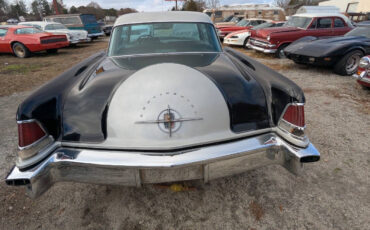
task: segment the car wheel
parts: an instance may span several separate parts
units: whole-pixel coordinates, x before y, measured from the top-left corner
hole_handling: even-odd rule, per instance
[[[58,52],[58,49],[50,49],[45,51],[47,51],[47,53],[52,54],[54,54]]]
[[[344,75],[350,75],[354,74],[357,70],[361,57],[364,56],[363,52],[359,50],[355,50],[348,53],[335,64],[334,68],[334,72],[340,75],[346,76]]]
[[[286,58],[286,56],[284,52],[284,49],[290,44],[284,44],[280,46],[277,50],[275,54],[276,57],[281,59]]]
[[[249,48],[247,46],[248,40],[249,42],[249,37],[248,37],[244,40],[243,47],[244,48]]]
[[[30,56],[31,54],[31,53],[26,46],[25,46],[21,43],[18,42],[14,43],[12,47],[13,51],[13,52],[17,57],[22,58],[26,58]]]

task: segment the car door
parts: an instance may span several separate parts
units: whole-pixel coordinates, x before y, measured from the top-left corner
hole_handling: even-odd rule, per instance
[[[317,19],[317,23],[316,28],[318,36],[333,36],[333,32],[332,25],[333,24],[332,19],[331,17],[322,17]]]
[[[333,36],[343,35],[349,31],[352,29],[348,27],[342,18],[338,17],[334,17],[333,32]]]
[[[9,43],[9,38],[7,38],[7,34],[8,30],[7,28],[0,28],[0,52],[2,53],[7,52],[11,52]]]

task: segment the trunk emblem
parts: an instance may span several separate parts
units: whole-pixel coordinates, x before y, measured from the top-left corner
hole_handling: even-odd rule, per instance
[[[186,118],[182,117],[177,111],[173,109],[168,105],[167,109],[161,111],[156,120],[138,121],[134,123],[139,124],[158,124],[158,126],[161,131],[169,134],[170,138],[174,132],[178,131],[181,127],[182,122],[189,121],[193,121],[200,120],[204,119],[200,117]]]

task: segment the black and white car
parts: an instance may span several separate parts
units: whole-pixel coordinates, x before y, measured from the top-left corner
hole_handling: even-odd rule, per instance
[[[271,164],[281,165],[291,172],[297,174],[305,163],[318,161],[321,155],[310,142],[305,132],[304,106],[305,98],[302,90],[290,80],[243,54],[228,48],[222,49],[212,22],[206,14],[191,12],[129,13],[118,18],[114,25],[107,52],[100,52],[78,64],[37,90],[20,105],[17,114],[19,137],[19,149],[17,163],[5,180],[8,185],[25,186],[32,197],[37,197],[47,190],[56,182],[65,181],[133,186],[145,184],[189,180],[210,180]]]

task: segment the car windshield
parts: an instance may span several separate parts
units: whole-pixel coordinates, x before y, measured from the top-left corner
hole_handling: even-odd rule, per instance
[[[220,52],[221,48],[213,26],[207,23],[179,23],[152,23],[144,24],[124,25],[115,27],[112,34],[109,49],[108,56],[114,56],[138,54],[163,53],[184,52]]]
[[[306,17],[293,16],[286,22],[285,26],[290,27],[296,27],[305,29],[309,25],[312,20],[312,18]]]
[[[253,30],[256,30],[264,28],[272,27],[276,24],[269,22],[265,22],[267,23],[263,23],[259,25],[253,27]]]
[[[368,38],[370,38],[370,28],[368,27],[358,27],[354,29],[345,34],[345,36],[364,36]]]
[[[234,17],[229,21],[231,22],[235,22],[235,23],[239,21],[240,21],[239,17]]]
[[[223,21],[224,22],[228,22],[234,18],[234,16],[228,16],[230,17],[226,17]]]
[[[43,31],[34,27],[26,27],[28,28],[24,28],[16,29],[15,34],[30,34],[43,33]]]
[[[61,24],[53,24],[53,29],[56,30],[63,29],[67,29],[66,26],[65,26]]]
[[[244,19],[240,21],[235,25],[240,26],[247,26],[250,22],[250,20],[249,20]]]

